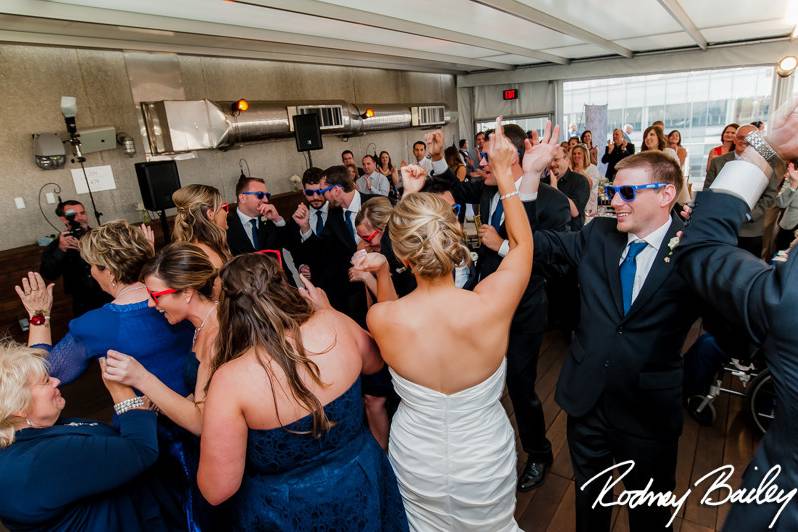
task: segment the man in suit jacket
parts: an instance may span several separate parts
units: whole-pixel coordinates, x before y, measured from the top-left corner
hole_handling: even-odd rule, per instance
[[[518,483],[519,491],[528,491],[541,485],[552,460],[551,444],[546,437],[546,427],[541,403],[535,391],[538,354],[542,343],[546,317],[546,302],[542,269],[535,265],[525,292],[515,312],[510,331],[507,355],[507,384],[515,415],[522,445],[527,455],[527,462]],[[481,158],[480,167],[484,176],[484,181],[456,183],[451,191],[456,202],[479,204],[483,222],[480,232],[481,245],[478,251],[477,270],[478,278],[483,279],[496,271],[509,248],[503,213],[496,182],[486,158]],[[537,194],[536,210],[530,210],[533,202],[525,201],[530,224],[534,230],[547,229],[558,231],[566,230],[571,219],[568,199],[564,194],[545,184],[541,184]],[[518,125],[504,125],[504,134],[516,147],[520,156],[513,166],[513,175],[516,180],[522,179],[524,172],[520,162],[524,154],[526,135]]]
[[[570,167],[570,159],[561,146],[556,152],[549,166],[549,177],[551,186],[564,193],[568,198],[570,206],[571,226],[572,230],[579,230],[585,223],[585,208],[590,195],[590,184],[585,176],[572,171]]]
[[[677,266],[694,289],[722,313],[727,320],[741,328],[756,343],[762,345],[775,386],[775,418],[743,476],[742,488],[751,493],[758,489],[768,475],[774,477],[770,489],[778,487],[782,494],[794,493],[780,502],[755,503],[735,502],[727,516],[724,531],[730,532],[773,529],[787,531],[798,530],[798,503],[795,492],[798,482],[796,459],[798,452],[798,322],[798,254],[793,249],[785,263],[771,266],[735,247],[738,231],[755,207],[759,195],[769,187],[771,167],[752,147],[746,147],[739,160],[725,165],[709,189],[699,194],[689,227],[676,250]],[[794,102],[771,123],[771,131],[766,140],[784,161],[798,157],[798,116]]]
[[[674,491],[678,440],[683,423],[681,399],[682,365],[680,350],[689,328],[696,318],[698,302],[685,280],[675,271],[670,258],[669,242],[684,225],[670,212],[683,181],[680,166],[663,154],[649,151],[619,161],[614,184],[618,192],[610,196],[618,219],[596,218],[577,233],[535,231],[535,262],[565,264],[577,270],[583,313],[560,374],[555,398],[568,415],[568,441],[576,482],[576,530],[587,532],[610,531],[612,508],[594,504],[611,473],[599,474],[618,463],[633,459],[636,467],[623,478],[625,490],[643,489],[652,478],[651,492]],[[644,532],[665,529],[671,513],[667,508],[642,506],[629,510],[630,530]]]
[[[227,241],[231,252],[234,256],[266,249],[280,250],[293,247],[295,230],[290,227],[269,201],[270,195],[263,179],[251,177],[242,177],[236,185],[237,205],[228,215]]]
[[[351,283],[348,276],[352,255],[357,251],[357,245],[360,240],[355,229],[355,220],[362,204],[372,198],[381,196],[360,193],[356,190],[354,182],[349,176],[346,166],[332,166],[325,170],[319,183],[320,190],[329,204],[327,220],[320,235],[315,235],[310,225],[310,214],[304,204],[300,205],[294,215],[294,220],[298,226],[302,243],[295,249],[296,262],[310,266],[312,281],[325,290],[333,307],[349,316],[364,327],[367,308],[364,284],[357,282]]]
[[[752,210],[750,219],[741,225],[738,236],[738,247],[746,250],[761,258],[763,247],[764,221],[767,211],[776,204],[777,189],[781,178],[787,170],[783,163],[777,170],[775,175],[770,179],[769,185]],[[727,162],[738,160],[748,145],[744,137],[758,128],[752,125],[742,125],[737,131],[735,138],[735,150],[714,158],[711,162],[704,184],[704,189],[709,189],[717,176]]]

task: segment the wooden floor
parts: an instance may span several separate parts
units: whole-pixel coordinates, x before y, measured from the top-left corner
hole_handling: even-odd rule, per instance
[[[519,526],[527,532],[545,531],[564,532],[573,530],[575,525],[574,497],[575,489],[566,438],[566,415],[554,401],[554,390],[562,363],[567,353],[567,344],[559,332],[551,332],[546,335],[539,357],[537,391],[543,405],[547,426],[547,433],[554,452],[554,463],[543,486],[528,493],[518,493],[516,515]],[[740,475],[751,458],[757,441],[742,411],[744,402],[741,398],[723,395],[715,401],[718,415],[713,427],[701,427],[686,414],[684,431],[680,439],[677,472],[677,494],[682,494],[689,485],[705,474],[722,464],[733,464],[736,470],[734,485],[738,485]],[[100,380],[96,362],[82,377],[61,390],[67,399],[66,416],[109,420],[112,412],[111,402]],[[707,532],[720,529],[729,507],[704,507],[698,504],[704,492],[697,490],[688,500],[686,506],[676,519],[674,529],[678,532]],[[628,531],[628,520],[624,510],[613,515],[613,532]],[[502,401],[513,424],[516,424],[509,399],[506,394]],[[526,456],[517,439],[519,471],[526,462]],[[0,532],[4,530],[0,523]]]
[[[575,530],[575,487],[566,438],[566,415],[554,401],[554,390],[563,360],[567,353],[567,344],[559,332],[549,332],[546,336],[539,358],[536,390],[542,402],[547,425],[547,432],[554,454],[554,462],[543,486],[530,492],[517,494],[516,518],[520,527],[527,532],[549,531],[564,532]],[[735,487],[739,485],[741,475],[752,456],[758,440],[746,419],[743,411],[744,399],[724,394],[716,399],[717,419],[713,427],[701,427],[686,414],[684,430],[679,442],[676,494],[681,495],[694,481],[722,464],[735,465],[735,475],[731,484]],[[697,488],[673,523],[675,532],[707,532],[721,529],[728,510],[728,506],[712,507],[699,505],[704,491]],[[613,532],[629,531],[626,510],[613,513]],[[506,392],[502,402],[514,426],[516,421]],[[526,455],[516,439],[519,472],[526,461]]]

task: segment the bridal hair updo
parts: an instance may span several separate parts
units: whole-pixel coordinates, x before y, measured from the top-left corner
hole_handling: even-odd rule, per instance
[[[404,197],[395,207],[388,225],[390,239],[396,256],[402,261],[407,263],[415,274],[427,278],[434,278],[450,274],[456,267],[470,263],[470,252],[464,244],[464,237],[462,229],[450,205],[437,195],[425,192],[417,192]]]

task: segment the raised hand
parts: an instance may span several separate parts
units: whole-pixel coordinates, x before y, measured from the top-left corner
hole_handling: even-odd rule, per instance
[[[769,133],[765,136],[766,140],[776,152],[782,160],[787,161],[798,158],[798,98],[793,98],[778,110],[775,117],[770,124]]]
[[[401,168],[401,172],[404,194],[408,194],[420,191],[426,182],[427,172],[424,168],[418,165],[407,165]]]
[[[143,223],[140,225],[140,229],[153,250],[155,252],[155,237],[154,232],[151,227]]]
[[[59,248],[63,253],[71,249],[79,250],[79,241],[70,234],[70,231],[65,231],[59,234]]]
[[[310,211],[304,203],[300,203],[292,216],[293,219],[297,224],[300,228],[301,231],[306,233],[310,228]]]
[[[105,381],[114,381],[129,386],[139,388],[142,381],[146,376],[148,372],[135,358],[126,354],[113,350],[108,350],[105,359],[105,363],[102,369],[103,374],[102,376]]]
[[[425,135],[425,141],[429,155],[434,159],[439,159],[443,152],[444,148],[444,138],[442,130],[438,129]]]
[[[324,290],[317,287],[311,283],[311,281],[304,276],[300,275],[300,279],[304,286],[299,288],[300,294],[310,303],[314,310],[331,309],[332,307]]]
[[[496,122],[496,128],[487,145],[488,158],[491,165],[491,171],[497,180],[504,179],[512,179],[511,168],[513,163],[517,160],[518,154],[515,147],[504,134],[502,123],[502,117],[498,116]]]
[[[522,165],[525,175],[533,177],[539,177],[549,164],[553,158],[556,150],[559,146],[559,126],[555,126],[553,132],[551,122],[547,121],[543,135],[540,139],[539,143],[534,145],[527,139],[524,141],[525,145],[525,150],[522,162]]]
[[[277,210],[275,206],[269,203],[261,203],[258,207],[259,214],[268,220],[273,221],[273,222],[282,219]]]
[[[787,168],[787,174],[786,176],[790,183],[790,187],[794,189],[798,187],[798,169],[796,169],[794,163],[790,162]]]
[[[31,317],[38,312],[42,312],[49,317],[53,302],[53,293],[54,283],[47,285],[41,275],[37,272],[29,272],[27,276],[22,278],[21,285],[15,286],[15,290],[20,298],[26,310]]]
[[[352,262],[354,269],[365,272],[376,272],[388,265],[386,257],[379,253],[356,253],[353,257]]]

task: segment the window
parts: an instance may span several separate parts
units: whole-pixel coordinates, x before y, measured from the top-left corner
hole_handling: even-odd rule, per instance
[[[535,129],[542,135],[545,127],[546,121],[550,119],[548,115],[543,116],[523,117],[505,117],[503,121],[504,124],[517,124],[526,132]],[[477,121],[476,123],[475,132],[485,131],[489,129],[495,129],[496,123],[495,121]]]
[[[609,138],[612,128],[630,124],[632,128],[631,139],[635,146],[640,146],[644,129],[654,120],[664,120],[666,134],[672,130],[679,130],[682,136],[682,146],[688,150],[689,174],[693,181],[702,182],[705,175],[707,153],[718,143],[725,124],[736,122],[742,124],[758,120],[766,120],[770,108],[773,67],[765,66],[648,75],[608,79],[569,81],[563,83],[563,115],[561,123],[567,132],[572,123],[579,133],[585,128],[584,105],[608,105],[608,131],[603,133]],[[593,131],[597,144],[602,133]]]

